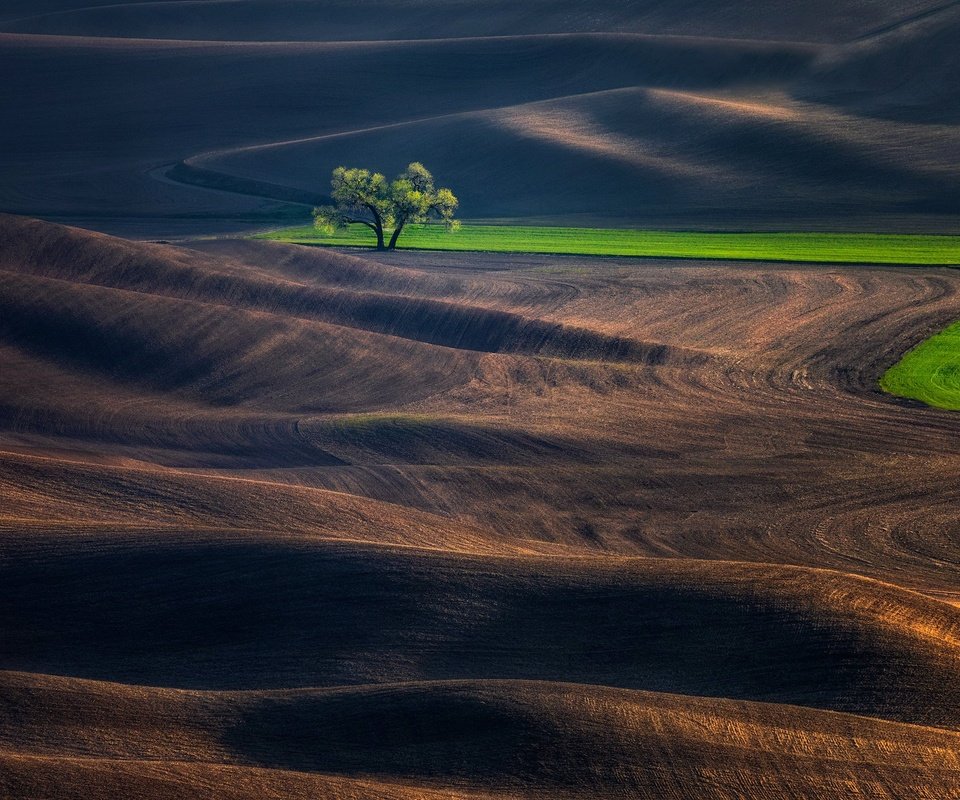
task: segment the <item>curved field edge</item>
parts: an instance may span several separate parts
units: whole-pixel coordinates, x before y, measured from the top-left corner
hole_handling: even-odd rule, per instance
[[[467,223],[454,234],[437,225],[410,226],[400,241],[401,249],[555,254],[827,263],[958,266],[960,262],[960,236],[921,234],[797,233],[662,231],[615,228],[595,228],[506,225]],[[355,227],[326,236],[309,225],[258,234],[254,238],[297,244],[323,246],[372,246],[369,231]]]
[[[881,388],[890,394],[920,401],[934,407],[950,410],[960,410],[960,320],[937,334],[925,340],[908,352],[892,367],[885,372],[880,381]]]

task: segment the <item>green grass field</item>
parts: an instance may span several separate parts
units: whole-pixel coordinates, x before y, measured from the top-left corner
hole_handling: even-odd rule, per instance
[[[952,410],[960,410],[960,321],[921,343],[908,353],[882,376],[880,384],[885,391],[898,396],[915,399],[932,406]]]
[[[649,231],[642,230],[469,224],[465,223],[459,232],[449,233],[440,225],[411,226],[400,238],[400,249],[685,258],[842,263],[938,265],[960,265],[960,236],[887,234],[825,233],[717,233]],[[309,245],[372,247],[372,232],[360,225],[327,237],[310,225],[260,234],[257,238]]]

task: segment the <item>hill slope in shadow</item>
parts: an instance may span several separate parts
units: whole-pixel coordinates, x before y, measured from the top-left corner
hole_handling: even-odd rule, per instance
[[[639,225],[950,230],[958,210],[953,48],[956,8],[933,3],[757,4],[652,3],[604,4],[586,11],[579,3],[505,4],[376,2],[365,5],[257,2],[153,3],[50,7],[0,21],[0,65],[18,78],[0,89],[0,101],[20,123],[3,131],[0,208],[79,222],[141,236],[168,237],[188,231],[228,230],[308,218],[309,206],[322,201],[330,170],[345,159],[389,171],[421,158],[461,194],[463,216],[535,218]]]
[[[532,0],[521,4],[498,1],[458,0],[453,3],[400,0],[379,0],[357,3],[335,0],[320,4],[298,0],[248,0],[240,4],[224,0],[208,0],[200,5],[176,0],[153,3],[92,3],[85,0],[49,0],[41,3],[12,2],[0,20],[5,30],[27,33],[132,38],[269,41],[410,39],[495,36],[541,33],[627,32],[817,41],[841,41],[887,27],[906,17],[928,13],[940,5],[934,0],[845,0],[841,3],[809,2],[800,5],[783,0],[768,2],[746,0],[720,5],[702,0],[662,3],[647,1],[625,3],[606,1],[585,6],[575,0]]]

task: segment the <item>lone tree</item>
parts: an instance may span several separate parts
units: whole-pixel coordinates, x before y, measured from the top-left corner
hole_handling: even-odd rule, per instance
[[[381,173],[372,173],[367,169],[338,167],[332,172],[331,195],[336,205],[315,208],[313,213],[316,227],[328,235],[354,224],[366,225],[376,234],[378,250],[393,250],[404,227],[412,223],[422,223],[434,218],[444,223],[448,230],[457,230],[460,223],[452,218],[458,206],[458,200],[449,188],[435,188],[432,174],[420,163],[414,161],[396,179],[389,183]],[[385,233],[392,230],[389,241],[385,244]]]

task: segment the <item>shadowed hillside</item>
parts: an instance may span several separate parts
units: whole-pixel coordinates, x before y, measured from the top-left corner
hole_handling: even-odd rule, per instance
[[[730,219],[730,208],[737,208],[745,225],[769,226],[777,220],[809,218],[813,207],[835,216],[819,225],[877,227],[877,221],[867,222],[861,209],[883,206],[906,217],[920,210],[953,212],[960,200],[955,180],[960,137],[956,131],[905,124],[881,123],[777,95],[757,99],[740,92],[721,94],[659,89],[626,88],[475,112],[191,159],[176,173],[186,180],[198,179],[212,170],[246,181],[276,181],[306,192],[329,163],[362,163],[365,153],[377,152],[386,171],[398,171],[418,148],[426,147],[437,172],[456,179],[463,205],[481,216],[577,215],[589,218],[601,206],[625,219],[660,218],[666,209],[694,220]],[[545,168],[550,163],[564,163],[562,172]]]
[[[960,120],[958,109],[958,77],[960,73],[960,57],[955,46],[960,34],[960,5],[951,2],[939,6],[927,13],[908,17],[904,24],[882,28],[874,35],[866,36],[835,52],[825,56],[815,72],[815,83],[810,92],[833,103],[855,109],[858,113],[884,120],[911,121],[954,127]]]
[[[412,3],[388,0],[363,3],[215,2],[157,2],[84,6],[52,3],[33,12],[12,9],[0,21],[0,66],[18,78],[0,87],[0,102],[19,122],[0,133],[0,208],[155,238],[306,220],[311,205],[322,202],[330,170],[342,161],[357,161],[390,171],[428,153],[431,167],[458,191],[466,218],[517,217],[636,225],[951,230],[960,202],[956,187],[958,139],[953,112],[955,7],[930,2],[760,3],[608,3],[586,9],[580,3]]]
[[[667,4],[644,0],[628,3],[605,1],[587,7],[574,0],[533,0],[524,3],[428,0],[366,0],[362,3],[334,0],[318,3],[305,0],[248,0],[239,4],[230,0],[207,0],[200,4],[184,0],[116,4],[105,0],[47,0],[37,3],[10,2],[0,20],[6,30],[48,34],[137,38],[240,40],[353,40],[446,38],[460,36],[498,36],[534,33],[604,32],[643,32],[706,35],[734,38],[797,39],[803,41],[839,41],[887,27],[905,17],[925,14],[939,6],[934,0],[912,0],[896,3],[886,0],[844,0],[840,3],[809,2],[799,6],[786,0],[767,2],[748,0],[720,5],[702,0],[684,0]]]

